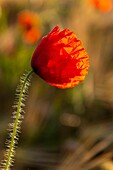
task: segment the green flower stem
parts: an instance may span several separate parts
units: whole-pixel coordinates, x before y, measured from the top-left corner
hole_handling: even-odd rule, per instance
[[[33,72],[33,70],[31,70],[27,75],[24,80],[20,91],[19,98],[17,105],[16,117],[14,122],[13,131],[11,136],[11,140],[7,154],[7,159],[6,157],[5,163],[4,170],[9,170],[10,166],[12,163],[13,152],[15,147],[15,142],[16,136],[18,132],[19,123],[19,119],[21,115],[21,106],[24,93],[25,88],[28,80],[30,76]]]

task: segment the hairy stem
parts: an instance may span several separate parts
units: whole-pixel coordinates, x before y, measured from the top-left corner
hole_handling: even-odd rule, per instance
[[[3,169],[5,170],[9,170],[11,165],[12,165],[15,151],[15,145],[18,139],[17,135],[19,131],[21,122],[22,120],[21,121],[22,117],[21,119],[21,113],[23,110],[23,104],[24,96],[26,92],[26,89],[29,83],[28,81],[31,74],[32,74],[33,70],[31,70],[24,78],[21,82],[22,83],[19,92],[18,100],[16,108],[16,112],[14,112],[14,119],[15,119],[13,124],[12,125],[11,130],[12,128],[12,132],[10,134],[11,139],[9,141],[7,147],[8,147],[7,152],[5,158],[5,160],[3,164]]]

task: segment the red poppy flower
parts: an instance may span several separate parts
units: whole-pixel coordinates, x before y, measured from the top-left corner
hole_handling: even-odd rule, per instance
[[[37,47],[34,53],[31,61],[31,65],[34,70],[34,72],[47,82],[49,84],[56,87],[64,89],[66,88],[70,88],[76,86],[79,82],[83,81],[85,77],[88,72],[89,63],[88,60],[88,56],[86,52],[82,46],[81,41],[77,39],[76,35],[68,29],[67,28],[62,31],[60,31],[60,29],[57,25],[47,36],[43,37],[41,41]]]
[[[103,12],[107,12],[111,10],[113,8],[113,4],[112,0],[90,0],[90,1],[95,7]]]
[[[38,15],[36,13],[26,10],[22,11],[18,14],[18,20],[19,24],[24,28],[22,29],[28,30],[32,28],[32,27],[36,27],[38,25],[39,21]]]
[[[41,35],[41,33],[38,29],[34,28],[31,29],[27,31],[25,31],[24,36],[23,36],[25,41],[30,44],[34,43],[38,41]]]
[[[20,24],[23,29],[23,37],[25,42],[29,44],[31,44],[37,42],[41,36],[41,32],[39,28],[39,19],[37,14],[33,12],[25,10],[26,11],[21,11],[18,15],[18,23]]]

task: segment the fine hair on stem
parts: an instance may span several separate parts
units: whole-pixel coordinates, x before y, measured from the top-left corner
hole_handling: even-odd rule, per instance
[[[14,108],[12,115],[13,120],[11,124],[10,122],[8,127],[9,135],[9,139],[6,140],[6,151],[4,156],[4,160],[1,163],[1,170],[9,170],[12,165],[13,165],[15,153],[15,149],[17,146],[19,138],[19,134],[21,129],[21,124],[24,117],[24,113],[25,101],[27,97],[28,92],[28,88],[30,84],[30,78],[29,80],[31,73],[32,75],[33,70],[31,70],[31,71],[26,74],[25,74],[21,77],[19,86],[17,88],[16,92],[16,96],[13,108]]]

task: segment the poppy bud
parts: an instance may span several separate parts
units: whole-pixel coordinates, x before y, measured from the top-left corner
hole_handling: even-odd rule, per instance
[[[64,89],[66,88],[70,88],[76,86],[79,82],[83,81],[85,77],[88,72],[89,63],[88,60],[88,56],[86,52],[82,46],[81,41],[77,39],[76,35],[68,29],[67,28],[62,31],[60,31],[60,29],[57,25],[47,36],[43,37],[36,49],[34,53],[31,61],[31,65],[35,73],[43,79],[49,84],[56,87]]]

